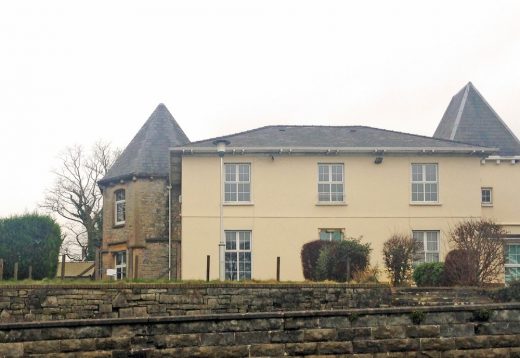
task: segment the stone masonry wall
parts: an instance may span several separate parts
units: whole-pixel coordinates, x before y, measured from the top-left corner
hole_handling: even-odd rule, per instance
[[[108,318],[141,317],[208,314],[217,313],[239,313],[254,312],[344,309],[348,308],[389,306],[391,302],[391,292],[389,287],[382,286],[303,284],[191,284],[120,284],[106,285],[63,286],[59,285],[47,286],[0,286],[0,322]]]
[[[103,270],[105,274],[107,268],[114,268],[113,252],[131,249],[135,249],[135,253],[146,257],[139,257],[139,263],[138,278],[158,278],[167,271],[168,261],[152,259],[156,257],[161,257],[168,252],[168,198],[167,179],[161,178],[150,179],[138,178],[136,180],[117,184],[104,189],[103,234]],[[125,189],[126,195],[126,219],[123,225],[114,225],[114,192],[119,189]],[[128,274],[134,277],[133,273],[128,270]]]
[[[429,307],[420,313],[414,308],[388,308],[327,311],[279,312],[147,318],[84,320],[0,324],[0,356],[35,356],[39,354],[51,354],[58,357],[212,357],[308,356],[355,357],[520,357],[520,304],[503,304],[499,305],[482,305]]]

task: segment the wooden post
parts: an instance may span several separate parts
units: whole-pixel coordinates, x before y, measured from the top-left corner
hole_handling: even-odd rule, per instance
[[[98,248],[97,247],[95,251],[94,268],[94,278],[95,280],[99,280],[100,278],[100,249]]]
[[[135,279],[139,278],[139,271],[138,273],[139,267],[139,255],[135,255],[135,262],[133,270],[133,278]]]
[[[61,280],[64,280],[65,274],[65,259],[66,255],[64,254],[62,255],[61,268]]]
[[[0,280],[3,280],[4,262],[4,260],[2,259],[0,259]]]
[[[18,280],[18,262],[15,262],[14,265],[14,274],[13,276],[14,280]]]
[[[276,279],[279,283],[280,279],[280,257],[277,257],[276,270]]]
[[[206,281],[209,282],[210,280],[210,255],[207,255],[207,261],[206,265],[207,263],[206,272]]]
[[[32,265],[30,265],[28,269],[28,279],[31,280],[32,280]]]

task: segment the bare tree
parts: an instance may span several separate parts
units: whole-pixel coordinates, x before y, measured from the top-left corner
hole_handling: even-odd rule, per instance
[[[393,286],[398,286],[407,282],[411,277],[414,260],[417,247],[416,243],[410,236],[403,234],[394,234],[383,244],[383,258],[384,264],[390,276],[391,282]]]
[[[456,250],[457,249],[466,251],[471,259],[472,269],[477,284],[489,283],[495,281],[504,268],[505,258],[504,250],[506,231],[492,220],[488,219],[481,219],[479,220],[465,221],[458,224],[450,233],[450,242]]]
[[[47,191],[43,202],[40,206],[66,220],[65,228],[68,232],[64,241],[62,252],[68,255],[70,259],[77,259],[79,250],[82,259],[93,260],[96,248],[101,243],[102,227],[102,194],[97,184],[98,180],[102,179],[119,154],[119,150],[112,148],[110,144],[99,141],[94,144],[90,152],[86,152],[81,146],[77,145],[66,148],[61,157],[61,168],[53,171],[56,177],[53,187]]]

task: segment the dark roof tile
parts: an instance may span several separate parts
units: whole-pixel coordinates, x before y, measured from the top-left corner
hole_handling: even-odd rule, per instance
[[[168,110],[165,105],[160,103],[139,131],[109,170],[103,179],[98,182],[101,184],[105,184],[109,182],[135,176],[138,177],[150,176],[161,177],[167,177],[169,173],[169,148],[173,146],[189,144],[189,139],[175,120]]]
[[[434,137],[436,138],[453,140],[490,147],[500,148],[499,155],[520,155],[520,141],[498,115],[470,81],[466,86],[457,93],[452,99],[444,115],[435,132]]]

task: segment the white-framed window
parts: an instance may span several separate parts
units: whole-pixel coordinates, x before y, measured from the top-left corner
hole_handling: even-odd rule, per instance
[[[251,169],[249,163],[227,163],[223,166],[225,167],[224,200],[225,202],[230,203],[251,202]]]
[[[505,282],[508,283],[516,280],[520,280],[520,243],[512,243],[510,244],[506,244],[506,251],[505,274]]]
[[[416,256],[415,260],[415,264],[418,264],[428,262],[439,262],[439,241],[440,231],[413,231],[412,236],[417,246]]]
[[[344,165],[341,163],[332,163],[328,164],[324,163],[320,163],[318,166],[318,202],[344,202]]]
[[[225,280],[250,280],[252,276],[251,273],[252,269],[251,262],[251,231],[225,231],[226,244],[225,249]]]
[[[343,233],[343,229],[319,229],[319,236],[320,240],[331,241],[340,241],[342,240],[344,235]]]
[[[411,201],[415,203],[433,203],[438,202],[438,165],[433,163],[427,164],[417,164],[413,163],[411,169],[412,169],[411,178]]]
[[[125,223],[126,213],[125,202],[126,204],[125,195],[125,190],[123,189],[118,189],[120,190],[115,191],[115,208],[114,206],[115,214],[115,224],[117,225],[121,225]]]
[[[127,268],[126,261],[126,251],[119,251],[121,252],[116,252],[114,255],[115,260],[116,278],[117,280],[124,279],[126,276],[126,266]]]
[[[481,190],[481,201],[482,205],[486,206],[487,205],[492,205],[493,203],[492,187],[482,187]]]

